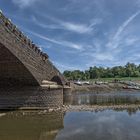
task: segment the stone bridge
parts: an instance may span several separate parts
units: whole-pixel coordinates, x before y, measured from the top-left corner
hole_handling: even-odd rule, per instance
[[[10,20],[3,15],[1,11],[0,14],[0,85],[19,85],[17,84],[26,85],[38,86],[42,85],[42,81],[46,80],[47,81],[52,81],[57,82],[58,85],[67,85],[67,81],[64,77],[50,61],[48,55],[44,53],[27,37],[13,24],[12,24]]]

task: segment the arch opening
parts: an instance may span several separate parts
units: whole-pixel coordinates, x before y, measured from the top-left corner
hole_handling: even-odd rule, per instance
[[[26,86],[35,85],[33,86],[38,86],[39,84],[35,78],[32,74],[20,60],[13,54],[2,44],[0,42],[0,87],[7,86],[20,86],[18,85]]]
[[[63,83],[60,77],[59,76],[55,76],[51,79],[51,81],[55,82],[59,85],[62,85],[63,87]]]

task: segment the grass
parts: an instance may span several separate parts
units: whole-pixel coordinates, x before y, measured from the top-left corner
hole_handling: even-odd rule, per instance
[[[88,80],[91,82],[100,81],[111,82],[115,80],[116,79],[122,81],[140,81],[140,77],[125,77],[121,78],[104,78],[92,79]]]

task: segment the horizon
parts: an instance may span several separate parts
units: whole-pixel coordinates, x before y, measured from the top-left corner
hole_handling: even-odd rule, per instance
[[[47,0],[47,2],[44,0],[14,0],[10,1],[0,0],[0,8],[6,17],[10,18],[15,25],[36,44],[45,52],[49,55],[50,59],[58,69],[62,72],[65,70],[79,70],[83,71],[93,66],[102,67],[124,66],[127,62],[134,63],[138,65],[140,61],[140,56],[139,52],[140,50],[139,44],[140,46],[140,30],[139,25],[140,21],[139,16],[140,18],[140,0],[124,0],[123,2],[119,0],[100,0],[102,1],[94,0],[63,0],[59,1],[53,0]]]

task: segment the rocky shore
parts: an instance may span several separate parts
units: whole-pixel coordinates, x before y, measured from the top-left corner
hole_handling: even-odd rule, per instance
[[[70,112],[75,112],[86,111],[95,112],[107,110],[113,110],[118,111],[127,110],[125,111],[132,113],[130,112],[135,112],[140,110],[140,104],[138,105],[134,104],[128,105],[130,104],[126,104],[122,105],[102,105],[104,106],[96,105],[63,105],[62,107],[54,108],[39,108],[35,110],[31,109],[32,110],[28,109],[26,110],[21,108],[20,110],[17,110],[23,114],[21,115],[25,115],[25,112],[32,113],[30,112],[34,112],[38,114],[39,115],[43,115],[44,113],[44,115],[49,113],[53,113],[54,111],[54,113],[61,112],[65,113]],[[1,117],[2,117],[6,115],[7,113],[6,111],[2,111],[1,109],[0,116]]]
[[[112,110],[140,110],[140,103],[139,105],[133,104],[129,105],[125,104],[123,105],[108,105],[110,106],[106,105],[102,106],[98,105],[64,105],[61,107],[55,108],[51,108],[41,109],[43,110],[39,109],[38,112],[37,110],[38,114],[42,114],[54,112],[58,112],[60,111],[65,113],[66,112],[72,112],[87,111],[97,111]]]
[[[62,109],[62,111],[66,112],[81,111],[102,111],[107,109],[112,110],[118,110],[116,109],[121,110],[134,109],[139,110],[140,109],[140,105],[130,104],[132,105],[123,104],[125,105],[111,105],[107,106],[106,104],[106,106],[94,105],[90,106],[86,105],[76,105],[72,106],[74,105],[64,106]]]

